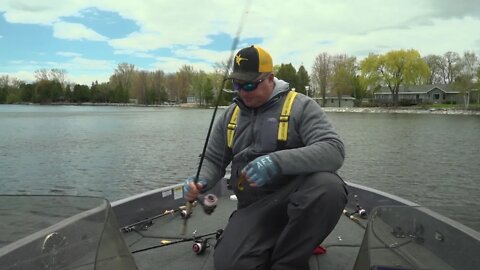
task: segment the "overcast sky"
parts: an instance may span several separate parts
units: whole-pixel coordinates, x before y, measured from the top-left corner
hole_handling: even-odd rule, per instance
[[[302,63],[310,73],[312,62],[319,53],[326,52],[333,54],[342,53],[362,59],[370,53],[381,53],[398,49],[417,49],[423,57],[428,54],[443,54],[448,51],[463,52],[472,51],[480,56],[480,4],[479,0],[310,0],[258,0],[253,2],[245,15],[246,0],[138,0],[134,1],[112,0],[1,0],[0,5],[0,75],[6,75],[27,81],[34,80],[34,71],[41,68],[57,68],[66,69],[68,81],[89,85],[94,80],[106,82],[119,63],[125,62],[135,65],[137,69],[153,71],[159,69],[167,72],[174,72],[184,64],[209,72],[215,62],[227,59],[242,17],[245,16],[241,33],[239,48],[253,44],[257,44],[269,51],[274,59],[274,64],[292,63],[297,69]]]

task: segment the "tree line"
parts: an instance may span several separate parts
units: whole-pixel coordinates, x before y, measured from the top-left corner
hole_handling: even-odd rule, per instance
[[[370,98],[382,87],[388,87],[393,97],[394,105],[398,104],[398,92],[401,86],[433,84],[452,84],[462,92],[479,89],[480,67],[479,57],[474,52],[465,52],[461,55],[455,52],[447,52],[442,55],[428,55],[423,58],[417,50],[394,50],[381,54],[371,54],[359,62],[356,57],[343,54],[330,54],[323,52],[316,55],[310,75],[302,64],[297,71],[291,63],[274,66],[274,72],[277,78],[285,80],[297,91],[313,97],[317,97],[325,103],[327,96],[350,96],[355,98],[357,105],[365,98]],[[133,64],[125,63],[119,64],[107,82],[93,82],[89,85],[74,84],[66,81],[66,70],[58,69],[40,69],[35,72],[36,81],[28,83],[6,76],[0,76],[0,103],[15,103],[24,102],[43,103],[72,102],[121,103],[134,102],[148,105],[168,102],[181,103],[187,102],[187,97],[193,97],[198,104],[211,104],[220,92],[220,88],[233,89],[230,81],[223,82],[223,75],[228,66],[228,61],[214,63],[214,71],[209,73],[199,70],[195,70],[192,66],[184,65],[175,73],[166,73],[161,70],[151,71],[139,70]],[[227,104],[231,102],[232,95],[224,95],[221,104]]]

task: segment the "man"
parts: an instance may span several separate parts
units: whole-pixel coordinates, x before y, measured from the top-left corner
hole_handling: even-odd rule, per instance
[[[227,165],[232,162],[230,184],[238,199],[238,208],[232,215],[215,249],[214,261],[216,269],[309,269],[309,260],[313,249],[321,243],[334,228],[347,201],[345,184],[335,172],[342,166],[344,158],[344,145],[317,103],[308,97],[291,91],[287,83],[274,77],[272,59],[268,52],[257,46],[250,46],[239,51],[235,57],[231,77],[234,88],[239,93],[234,102],[217,121],[212,132],[199,178],[195,186],[192,176],[184,182],[185,199],[192,201],[201,193],[213,187],[224,175]],[[235,114],[236,106],[240,110]]]

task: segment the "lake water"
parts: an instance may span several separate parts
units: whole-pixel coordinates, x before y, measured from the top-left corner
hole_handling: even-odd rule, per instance
[[[65,194],[102,196],[112,201],[131,195],[182,181],[186,177],[195,174],[199,155],[202,149],[213,110],[165,107],[53,106],[0,105],[0,194]],[[347,157],[344,165],[339,173],[345,180],[365,185],[397,195],[432,208],[475,229],[480,231],[480,178],[479,174],[480,154],[480,116],[450,115],[367,113],[327,113],[346,145]]]

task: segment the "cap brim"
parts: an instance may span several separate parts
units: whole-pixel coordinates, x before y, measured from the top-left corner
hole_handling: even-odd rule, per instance
[[[232,79],[244,81],[254,81],[263,73],[257,72],[232,72],[228,78],[228,79]]]

